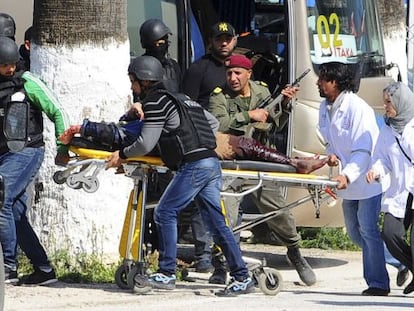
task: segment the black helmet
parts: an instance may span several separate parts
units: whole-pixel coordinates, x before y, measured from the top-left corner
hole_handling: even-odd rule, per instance
[[[149,56],[137,56],[130,64],[128,69],[128,73],[135,75],[138,80],[160,81],[163,80],[163,68],[161,64],[155,57]]]
[[[16,28],[14,19],[9,15],[5,13],[0,13],[0,36],[6,36],[12,38],[16,37],[15,36],[15,34]]]
[[[142,48],[146,49],[150,48],[153,44],[153,42],[162,38],[169,34],[171,34],[171,31],[161,20],[157,19],[150,19],[148,20],[147,20],[141,25],[139,33],[140,33],[140,39]]]
[[[18,47],[14,40],[13,40],[8,37],[2,36],[0,36],[0,64],[12,64],[17,63],[20,57],[19,56]]]

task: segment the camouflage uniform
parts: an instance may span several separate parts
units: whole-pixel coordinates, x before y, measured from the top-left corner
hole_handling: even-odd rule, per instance
[[[252,122],[248,115],[248,111],[255,109],[259,102],[270,94],[266,84],[262,82],[250,81],[251,95],[250,99],[241,97],[227,87],[223,90],[222,88],[216,88],[211,95],[209,103],[209,111],[218,119],[220,124],[219,131],[225,133],[236,135],[244,135],[248,125]],[[294,217],[289,211],[286,211],[266,222],[281,242],[288,247],[297,246],[301,237],[297,232]],[[250,198],[262,214],[279,209],[285,206],[285,200],[283,194],[283,188],[268,187],[264,187],[251,195],[247,200],[241,200],[247,202]],[[230,215],[234,215],[239,207],[239,200],[227,197],[225,201],[226,206]],[[234,191],[253,187],[251,182],[248,181],[236,186],[230,184],[229,188]],[[233,218],[232,223],[236,223]]]

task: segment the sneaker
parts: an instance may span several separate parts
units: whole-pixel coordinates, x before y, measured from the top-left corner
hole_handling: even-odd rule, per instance
[[[287,256],[288,260],[295,268],[298,273],[301,280],[308,286],[310,286],[316,283],[316,276],[310,265],[308,263],[302,256],[298,247],[288,247]]]
[[[162,289],[171,290],[175,289],[176,277],[174,274],[170,275],[168,275],[161,273],[156,273],[149,276],[148,281],[149,285],[154,288],[158,289]]]
[[[220,268],[216,268],[218,269],[215,269],[211,276],[209,278],[208,282],[211,284],[222,284],[222,285],[226,284],[227,278],[227,274],[226,270]]]
[[[17,271],[18,270],[14,270],[8,267],[4,267],[5,271],[5,279],[4,283],[7,284],[17,284],[19,280],[18,278]]]
[[[364,296],[389,296],[387,295],[391,292],[390,291],[389,289],[385,289],[373,287],[369,287],[369,288],[363,291],[362,294]]]
[[[409,269],[406,267],[404,267],[404,269],[398,271],[397,277],[396,280],[396,285],[400,287],[404,285],[404,284],[407,280],[409,276]]]
[[[246,277],[243,281],[239,281],[234,279],[232,279],[229,285],[222,292],[218,293],[218,295],[227,296],[234,296],[238,295],[251,293],[255,291],[255,286],[254,282],[251,277]]]
[[[19,285],[48,285],[54,283],[55,283],[59,280],[56,277],[56,275],[54,269],[49,272],[45,272],[41,270],[37,269],[33,272],[33,273],[29,275],[23,276],[19,282]]]

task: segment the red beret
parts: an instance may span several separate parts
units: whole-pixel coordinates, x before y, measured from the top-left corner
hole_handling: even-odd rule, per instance
[[[249,70],[252,69],[253,65],[251,60],[245,56],[243,55],[235,54],[226,59],[225,64],[227,68],[239,67],[244,68]]]

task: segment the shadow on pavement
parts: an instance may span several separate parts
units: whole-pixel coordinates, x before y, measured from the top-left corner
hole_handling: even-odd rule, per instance
[[[243,256],[250,257],[258,259],[266,258],[267,266],[276,268],[280,270],[290,270],[294,268],[289,265],[286,254],[272,254],[268,252],[247,251],[243,251]],[[304,256],[308,263],[314,268],[323,268],[334,267],[344,265],[348,263],[346,260],[343,260],[331,258],[325,258]]]
[[[285,249],[283,254],[276,254],[269,252],[246,250],[243,249],[243,256],[258,259],[260,260],[265,259],[268,267],[276,268],[279,270],[290,270],[295,268],[290,266],[286,256]],[[325,258],[316,257],[312,257],[304,255],[304,257],[313,268],[326,268],[339,266],[344,265],[349,262],[345,260],[323,257]],[[178,257],[186,262],[192,262],[194,259],[194,246],[189,244],[179,244],[178,246],[177,253]]]

